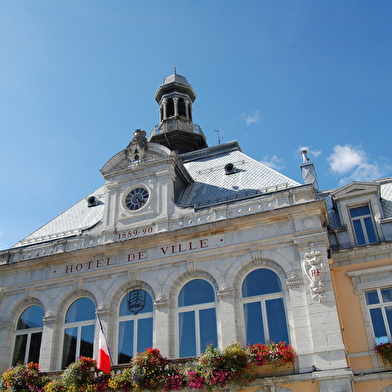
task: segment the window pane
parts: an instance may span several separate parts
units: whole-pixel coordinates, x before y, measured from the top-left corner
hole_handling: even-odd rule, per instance
[[[64,337],[63,354],[62,367],[63,369],[76,360],[76,355],[77,333],[77,328],[75,327],[73,328],[69,328],[65,329]]]
[[[372,221],[370,217],[366,218],[364,218],[364,221],[368,238],[369,243],[373,243],[377,242],[377,238],[376,235]]]
[[[370,313],[374,332],[376,338],[387,336],[387,334],[382,315],[381,308],[377,308],[375,309],[370,309]]]
[[[24,362],[25,355],[26,351],[27,338],[27,334],[23,335],[17,335],[15,339],[15,344],[13,357],[12,364],[14,366],[17,364],[23,364]]]
[[[89,325],[87,326],[83,326],[81,329],[81,335],[80,352],[78,356],[82,356],[91,357],[93,356],[93,352],[94,334],[95,326],[93,325]]]
[[[134,326],[134,320],[127,320],[129,321],[120,322],[119,327],[119,336],[118,359],[118,364],[125,363],[129,363],[134,353],[133,354]]]
[[[195,314],[192,310],[191,312],[184,312],[179,314],[179,330],[180,352],[180,357],[189,357],[196,356],[196,346],[195,323]]]
[[[151,295],[147,292],[145,290],[141,290],[145,296],[145,304],[144,308],[137,313],[138,314],[146,313],[154,311],[153,310],[153,303]],[[121,302],[119,312],[119,316],[131,315],[135,314],[128,309],[128,293],[127,296],[126,294]]]
[[[277,299],[269,300],[266,301],[266,307],[268,324],[269,336],[269,341],[274,342],[278,342],[282,341],[288,343],[288,335],[285,311],[282,297]]]
[[[392,288],[387,288],[389,289],[385,289],[381,290],[381,293],[383,302],[391,302],[392,300]]]
[[[95,319],[95,307],[94,303],[91,299],[87,298],[80,298],[73,303],[68,310],[66,316],[65,323],[69,323]]]
[[[217,335],[216,316],[215,307],[210,309],[204,309],[199,311],[200,333],[200,353],[204,352],[207,346],[211,344],[215,347],[217,347]]]
[[[365,238],[364,235],[362,228],[361,221],[359,220],[353,220],[353,225],[358,245],[362,245],[366,244]]]
[[[379,300],[377,291],[373,291],[369,292],[366,292],[366,300],[368,305],[377,304],[379,303]]]
[[[366,215],[370,215],[370,209],[368,205],[366,205],[364,206],[350,209],[351,218],[352,217],[357,217]]]
[[[151,318],[147,318],[145,319],[139,319],[138,322],[138,331],[137,352],[141,352],[150,347],[152,347],[153,343],[152,344],[153,328],[153,319]]]
[[[23,312],[18,321],[17,326],[17,330],[30,328],[34,328],[43,327],[43,320],[44,314],[43,309],[39,306],[31,306]]]
[[[208,282],[202,279],[194,279],[186,284],[181,290],[179,294],[178,301],[178,306],[186,306],[211,302],[215,302],[215,294],[212,285]]]
[[[244,311],[246,334],[246,339],[248,344],[265,343],[264,329],[263,324],[261,309],[261,303],[259,302],[244,304]]]
[[[281,287],[281,283],[279,278],[276,273],[271,270],[262,268],[255,270],[248,274],[244,281],[242,285],[242,297],[248,297],[278,292],[282,291]]]
[[[41,344],[42,336],[42,332],[37,332],[39,333],[35,333],[31,334],[30,347],[28,357],[28,362],[32,362],[39,363],[40,346]]]

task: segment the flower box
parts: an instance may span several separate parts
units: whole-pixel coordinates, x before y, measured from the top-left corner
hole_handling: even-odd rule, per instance
[[[283,375],[292,374],[294,373],[294,363],[287,363],[279,365],[269,363],[265,363],[265,364],[261,366],[255,365],[252,366],[251,370],[250,370],[253,377],[258,378],[263,377]]]

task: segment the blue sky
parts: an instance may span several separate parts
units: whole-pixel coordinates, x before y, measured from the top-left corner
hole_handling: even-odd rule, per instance
[[[392,1],[309,1],[155,0],[142,1],[128,0],[12,0],[0,0],[0,156],[1,178],[0,249],[8,248],[103,184],[99,170],[109,158],[127,146],[135,129],[140,128],[149,132],[158,122],[158,106],[153,97],[162,80],[177,67],[177,73],[184,75],[198,95],[193,107],[193,121],[200,125],[210,145],[218,144],[218,131],[222,142],[237,140],[246,154],[269,165],[294,180],[302,182],[299,166],[301,162],[300,150],[306,146],[317,170],[320,189],[334,188],[354,180],[368,181],[392,175],[391,143],[392,97]]]

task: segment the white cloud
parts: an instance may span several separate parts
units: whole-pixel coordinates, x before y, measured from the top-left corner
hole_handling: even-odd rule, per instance
[[[347,173],[349,171],[362,164],[366,158],[366,154],[362,151],[354,148],[348,145],[343,146],[337,145],[333,148],[333,152],[327,159],[329,162],[331,170],[336,173],[341,174]]]
[[[255,111],[252,115],[248,115],[244,113],[243,116],[246,116],[245,120],[247,125],[251,125],[251,124],[260,122],[260,113],[259,111]]]
[[[281,159],[280,159],[275,155],[271,157],[267,156],[264,156],[262,160],[260,162],[269,167],[275,170],[280,170],[284,168],[284,166],[280,165]]]
[[[339,181],[340,185],[353,181],[371,181],[383,176],[384,166],[377,163],[370,163],[365,151],[364,151],[359,148],[348,145],[340,146],[342,145],[336,145],[333,149],[333,153],[327,158],[331,169],[336,174],[344,175],[346,176]]]

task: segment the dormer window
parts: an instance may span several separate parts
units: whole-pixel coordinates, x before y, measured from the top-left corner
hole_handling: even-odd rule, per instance
[[[358,207],[354,208],[350,208],[350,215],[354,232],[357,245],[363,245],[367,244],[376,243],[377,239],[376,232],[374,227],[373,220],[371,212],[369,205],[365,205]]]

